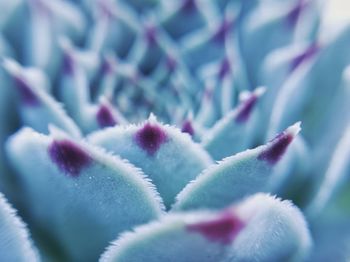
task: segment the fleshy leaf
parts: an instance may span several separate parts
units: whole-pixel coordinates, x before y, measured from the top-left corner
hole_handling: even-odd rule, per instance
[[[79,60],[78,53],[72,46],[70,42],[64,39],[62,42],[62,46],[64,53],[62,68],[62,75],[60,81],[59,95],[61,100],[63,101],[66,107],[67,111],[78,124],[80,126],[84,129],[86,124],[85,121],[87,117],[90,104],[88,84],[88,78],[86,70],[82,66]]]
[[[163,125],[156,121],[155,117],[151,116],[150,119],[141,125],[125,127],[117,127],[104,130],[91,135],[88,139],[91,143],[101,146],[110,151],[119,155],[139,167],[152,179],[164,201],[168,208],[174,201],[175,197],[188,182],[192,180],[204,169],[212,162],[210,156],[198,145],[191,140],[189,136],[170,126]]]
[[[296,22],[299,18],[299,16],[291,15],[299,6],[299,1],[292,1],[288,2],[282,1],[284,2],[274,2],[274,4],[265,4],[259,3],[259,5],[247,15],[246,20],[243,26],[242,42],[241,43],[243,56],[245,59],[247,70],[249,73],[249,79],[254,87],[261,83],[257,83],[256,75],[259,71],[265,56],[272,50],[286,45],[292,41],[295,31]],[[306,8],[301,8],[298,12],[304,12]],[[261,43],[257,49],[256,47],[256,43]],[[303,7],[307,7],[304,4]]]
[[[177,197],[177,201],[173,208],[176,210],[184,210],[207,207],[216,208],[221,208],[226,206],[232,202],[254,193],[262,191],[268,191],[273,183],[272,179],[273,169],[276,163],[280,160],[295,136],[300,130],[299,123],[297,123],[275,137],[275,138],[265,145],[260,146],[254,149],[248,150],[226,158],[217,164],[212,166],[207,169],[193,181],[182,190]]]
[[[117,5],[115,1],[107,0],[103,0],[99,1],[91,1],[92,8],[95,13],[93,27],[89,33],[89,37],[87,42],[89,49],[96,51],[97,52],[114,50],[119,57],[125,58],[128,54],[135,41],[136,36],[139,24],[133,13],[120,2]]]
[[[12,60],[9,59],[4,61],[3,66],[13,80],[14,87],[19,95],[20,99],[19,106],[23,123],[31,127],[40,132],[47,133],[49,124],[54,124],[63,129],[67,132],[76,137],[80,136],[80,130],[55,99],[47,93],[47,87],[43,77],[39,77],[39,74],[33,74],[31,73],[33,69],[29,68],[25,69]]]
[[[139,224],[145,223],[158,217],[162,212],[162,205],[159,197],[154,190],[154,186],[145,178],[141,171],[130,164],[99,149],[81,142],[74,141],[61,131],[51,130],[52,136],[44,136],[27,128],[12,136],[7,145],[8,154],[13,165],[17,172],[20,183],[23,187],[24,200],[29,214],[32,225],[49,234],[61,247],[67,257],[61,259],[88,261],[94,261],[106,245],[121,232]]]
[[[342,183],[346,180],[350,170],[350,125],[346,128],[342,137],[339,141],[334,152],[327,170],[323,181],[319,188],[317,193],[314,198],[309,207],[309,215],[313,217],[318,214],[326,207],[328,202],[332,199],[334,199],[337,192]]]
[[[28,34],[28,41],[26,44],[27,53],[26,54],[26,62],[31,65],[36,67],[48,69],[50,71],[57,66],[61,53],[59,49],[58,42],[59,37],[65,35],[72,39],[77,40],[81,38],[86,26],[85,17],[73,3],[57,0],[48,1],[38,0],[27,2],[29,11],[30,21],[25,26],[25,33]]]
[[[239,104],[237,108],[228,113],[220,120],[203,136],[205,138],[202,142],[203,147],[209,152],[214,159],[219,160],[225,157],[229,156],[246,149],[251,141],[251,134],[254,122],[254,117],[252,116],[256,102],[263,93],[265,89],[261,88],[258,88]]]
[[[33,262],[40,261],[38,254],[35,248],[34,248],[26,227],[22,221],[17,217],[16,212],[7,202],[2,194],[0,194],[0,257],[2,261],[14,261],[18,262],[33,261]]]
[[[257,194],[220,212],[199,212],[172,214],[164,217],[159,221],[136,228],[133,232],[124,234],[111,245],[101,258],[100,262],[125,261],[142,261],[146,260],[151,262],[170,261],[182,262],[189,261],[208,261],[212,262],[237,261],[302,261],[308,254],[311,244],[310,234],[301,212],[288,201],[281,201],[270,196],[262,194]]]

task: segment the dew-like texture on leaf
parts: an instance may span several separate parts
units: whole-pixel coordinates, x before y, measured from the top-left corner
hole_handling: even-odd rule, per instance
[[[303,216],[299,210],[288,201],[281,201],[270,196],[262,194],[257,194],[224,210],[216,212],[209,212],[203,211],[184,213],[170,214],[155,222],[140,227],[136,227],[133,232],[123,234],[109,247],[99,261],[104,262],[144,261],[157,262],[164,261],[179,262],[192,261],[196,262],[205,261],[211,262],[266,261],[301,261],[307,257],[311,244],[310,234]]]
[[[161,124],[152,117],[141,125],[134,126],[110,128],[93,134],[88,138],[89,142],[102,147],[109,151],[121,156],[143,170],[152,180],[164,201],[165,204],[168,208],[174,201],[175,197],[187,183],[194,179],[200,172],[212,163],[210,156],[197,144],[192,141],[188,134],[181,133],[180,130],[170,126]]]
[[[120,233],[136,225],[145,223],[158,217],[162,212],[162,203],[153,186],[141,171],[125,161],[113,156],[98,148],[88,145],[83,142],[74,141],[61,131],[52,130],[52,136],[45,136],[37,133],[27,128],[12,136],[7,145],[8,154],[13,165],[17,172],[20,183],[23,188],[24,199],[31,223],[51,236],[61,247],[66,257],[60,259],[94,261],[102,252],[106,245]]]
[[[283,155],[287,149],[289,144],[293,138],[300,130],[299,123],[297,123],[275,137],[275,138],[265,145],[260,146],[254,149],[248,150],[226,158],[214,165],[203,171],[201,175],[189,184],[181,191],[177,197],[177,201],[173,207],[176,210],[186,210],[196,208],[222,208],[228,205],[232,202],[254,193],[269,191],[272,183],[269,179],[274,178],[273,173],[274,167],[277,162]]]
[[[3,195],[0,192],[0,257],[1,261],[13,261],[20,262],[31,261],[35,262],[40,261],[38,254],[36,249],[34,248],[26,227],[22,221],[17,217],[16,212],[7,202]]]

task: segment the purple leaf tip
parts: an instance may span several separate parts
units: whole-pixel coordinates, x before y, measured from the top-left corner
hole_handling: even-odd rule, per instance
[[[19,91],[20,96],[24,104],[30,106],[36,106],[40,103],[38,98],[34,92],[28,84],[23,78],[19,77],[15,77],[14,80],[17,87]]]
[[[281,158],[294,138],[300,131],[301,130],[300,126],[300,122],[297,122],[297,123],[291,126],[281,133],[279,134],[267,144],[265,149],[262,151],[258,157],[259,160],[263,160],[273,165],[277,163]]]
[[[219,27],[216,31],[213,36],[213,40],[216,42],[220,43],[224,43],[229,32],[233,24],[233,22],[232,20],[224,19],[220,26]]]
[[[169,71],[170,72],[176,71],[175,70],[177,66],[177,63],[174,57],[170,55],[169,54],[166,58],[166,67]]]
[[[146,30],[145,33],[146,40],[149,46],[152,46],[156,44],[157,42],[157,30],[155,26],[153,25],[147,25],[145,29]]]
[[[112,1],[108,0],[99,0],[98,3],[98,9],[100,13],[103,17],[105,17],[109,19],[113,18],[115,15],[115,8]]]
[[[99,108],[98,109],[96,116],[97,120],[98,123],[101,128],[113,126],[117,124],[117,122],[113,114],[112,110],[109,106],[105,104],[101,104]]]
[[[235,121],[238,123],[242,123],[246,122],[249,118],[253,110],[253,109],[257,102],[259,97],[265,92],[265,88],[263,87],[259,87],[261,88],[258,88],[253,92],[242,102],[240,104],[237,109],[237,113],[235,117]]]
[[[305,61],[309,60],[311,58],[315,55],[317,54],[320,49],[320,46],[316,43],[312,43],[305,51],[294,58],[291,63],[291,71],[293,71],[300,65]]]
[[[292,8],[287,15],[287,18],[288,24],[294,27],[298,21],[299,18],[302,12],[306,5],[305,0],[299,0],[296,4],[296,5],[292,7]]]
[[[139,130],[138,130],[135,136],[136,143],[144,150],[150,155],[154,155],[158,150],[163,143],[166,142],[167,138],[166,133],[162,130],[160,126],[153,122],[156,122],[154,121],[149,121]]]
[[[101,69],[100,69],[103,74],[111,74],[115,72],[117,64],[116,65],[116,60],[111,57],[106,57],[103,61],[101,65]]]
[[[196,1],[194,0],[184,0],[182,4],[181,9],[182,10],[185,12],[193,12],[191,11],[195,10],[196,6]]]
[[[235,238],[239,232],[243,229],[244,225],[243,221],[230,211],[225,211],[215,218],[207,221],[191,224],[187,226],[187,230],[190,231],[199,233],[209,240],[214,242],[218,242],[222,244],[230,244]]]
[[[181,131],[185,133],[187,133],[192,136],[194,135],[194,129],[192,124],[190,120],[185,120],[183,123]]]
[[[75,63],[73,55],[71,52],[72,51],[65,51],[64,55],[63,56],[63,72],[68,75],[73,74],[73,73],[75,69]]]
[[[89,165],[92,161],[91,157],[82,149],[79,146],[68,140],[54,140],[47,150],[51,159],[57,166],[64,173],[73,177],[77,177],[80,173],[81,169]]]
[[[225,76],[231,71],[231,67],[230,62],[228,59],[229,58],[225,58],[222,62],[219,69],[219,73],[218,75],[220,80],[224,79]]]

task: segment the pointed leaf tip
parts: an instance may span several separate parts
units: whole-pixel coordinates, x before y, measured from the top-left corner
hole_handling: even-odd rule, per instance
[[[237,113],[235,117],[235,121],[238,123],[242,123],[247,121],[249,118],[258,100],[265,92],[266,88],[264,87],[259,87],[253,92],[249,95],[247,95],[247,98],[243,101],[241,103],[238,107],[237,109]]]
[[[211,166],[205,170],[183,189],[176,197],[177,201],[173,206],[173,210],[185,210],[203,208],[222,208],[233,202],[255,193],[260,192],[271,192],[273,189],[273,181],[275,178],[273,170],[276,163],[280,160],[290,143],[300,130],[300,121],[284,131],[268,143],[253,149],[247,150],[226,158],[216,164]]]
[[[293,140],[296,135],[300,132],[301,128],[300,126],[301,122],[298,122],[293,125],[287,128],[286,130],[279,134],[267,144],[265,149],[259,154],[258,159],[261,160],[267,161],[269,163],[273,165],[277,163],[281,158],[287,149],[289,145]]]
[[[98,109],[97,113],[96,114],[97,121],[99,125],[101,128],[113,126],[117,124],[117,122],[111,110],[107,105],[103,104],[101,104]]]
[[[192,123],[190,119],[186,120],[185,120],[182,125],[181,131],[185,133],[187,133],[191,136],[195,135],[194,134],[194,129]]]
[[[154,121],[151,120],[142,127],[135,135],[135,140],[138,145],[150,155],[154,155],[158,150],[163,143],[167,141],[167,136],[164,130],[158,125],[153,123],[155,120],[154,118]]]

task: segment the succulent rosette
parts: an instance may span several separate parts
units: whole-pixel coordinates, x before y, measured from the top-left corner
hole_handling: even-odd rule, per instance
[[[309,0],[217,0],[183,0],[179,1],[155,0],[0,0],[0,51],[1,59],[0,80],[0,261],[102,261],[107,262],[214,261],[347,261],[350,257],[350,191],[347,179],[350,172],[350,26],[325,23],[322,14],[325,1]]]

